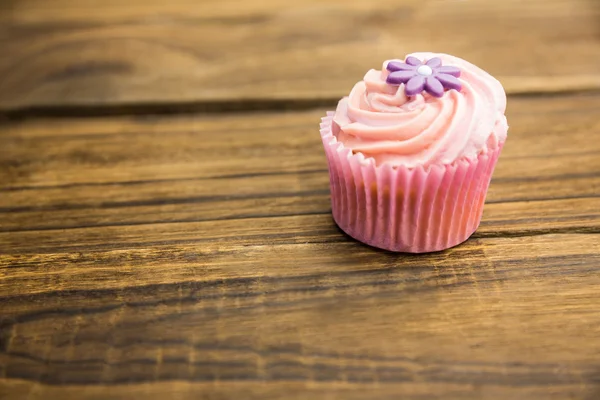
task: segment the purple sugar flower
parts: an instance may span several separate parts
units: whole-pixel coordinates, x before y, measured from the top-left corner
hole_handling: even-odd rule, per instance
[[[440,58],[436,57],[429,60],[425,63],[415,57],[410,56],[406,58],[405,63],[393,61],[389,62],[386,68],[390,73],[387,78],[387,83],[393,85],[405,84],[405,91],[406,95],[412,96],[420,93],[424,90],[433,96],[441,98],[445,91],[450,89],[461,90],[462,85],[458,79],[461,73],[459,68],[451,66],[442,66],[442,62]]]

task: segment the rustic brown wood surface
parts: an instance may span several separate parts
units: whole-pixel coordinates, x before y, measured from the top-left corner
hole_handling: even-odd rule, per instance
[[[367,70],[396,55],[425,49],[458,55],[484,68],[502,81],[509,93],[560,91],[600,88],[600,2],[596,0],[367,0],[301,0],[247,0],[174,1],[154,0],[5,0],[0,3],[0,109],[9,109],[82,105],[165,104],[176,101],[200,107],[215,100],[241,102],[256,100],[332,100],[347,94],[352,86]]]
[[[503,399],[600,399],[600,4],[594,0],[346,1],[190,1],[10,0],[0,2],[0,373],[0,399]],[[317,128],[319,119],[369,69],[385,59],[424,48],[454,53],[481,65],[501,79],[509,92],[509,138],[493,178],[480,229],[467,243],[445,252],[420,256],[391,254],[354,242],[337,229],[330,215],[327,167]]]

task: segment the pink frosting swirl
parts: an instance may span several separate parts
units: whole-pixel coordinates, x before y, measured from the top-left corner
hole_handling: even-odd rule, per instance
[[[374,159],[377,164],[388,163],[413,167],[418,165],[449,164],[463,157],[473,158],[488,148],[494,148],[506,139],[508,126],[504,114],[506,106],[506,95],[499,81],[478,67],[459,58],[445,54],[425,53],[409,54],[425,62],[434,57],[439,57],[445,65],[458,67],[461,71],[462,90],[448,90],[440,99],[425,93],[406,97],[404,85],[396,86],[385,83],[389,73],[386,68],[388,62],[401,60],[389,60],[384,62],[382,71],[369,70],[363,80],[356,84],[348,97],[343,98],[338,104],[332,126],[333,134],[347,147]]]

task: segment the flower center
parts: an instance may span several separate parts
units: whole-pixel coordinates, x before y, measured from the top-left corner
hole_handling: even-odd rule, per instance
[[[429,76],[433,74],[433,72],[432,68],[426,65],[422,65],[417,68],[417,73],[420,75],[425,76]]]

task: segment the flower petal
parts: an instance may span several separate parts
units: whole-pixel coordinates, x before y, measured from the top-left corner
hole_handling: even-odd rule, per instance
[[[460,91],[462,87],[462,85],[460,81],[455,77],[451,75],[442,73],[439,73],[434,76],[436,77],[443,86],[444,88],[449,89],[454,89]]]
[[[394,71],[396,72],[391,72],[388,76],[386,82],[390,84],[393,84],[398,85],[402,83],[406,83],[417,74],[413,71]]]
[[[411,71],[415,70],[415,66],[410,65],[405,63],[394,61],[392,61],[387,64],[386,68],[387,70],[392,72],[397,71]]]
[[[418,58],[411,56],[410,56],[406,58],[405,62],[410,65],[415,66],[419,66],[423,63]]]
[[[432,76],[430,76],[426,78],[425,83],[425,90],[430,94],[435,97],[441,97],[444,93],[444,88],[441,82],[436,78]]]
[[[460,77],[461,72],[459,68],[451,66],[442,66],[438,68],[437,67],[436,72],[451,75],[456,77]]]
[[[411,96],[414,95],[421,93],[423,91],[425,84],[425,79],[423,76],[417,75],[413,77],[406,83],[405,92],[406,94]]]
[[[442,66],[442,60],[438,57],[434,57],[426,62],[426,65],[432,68],[437,68]]]

